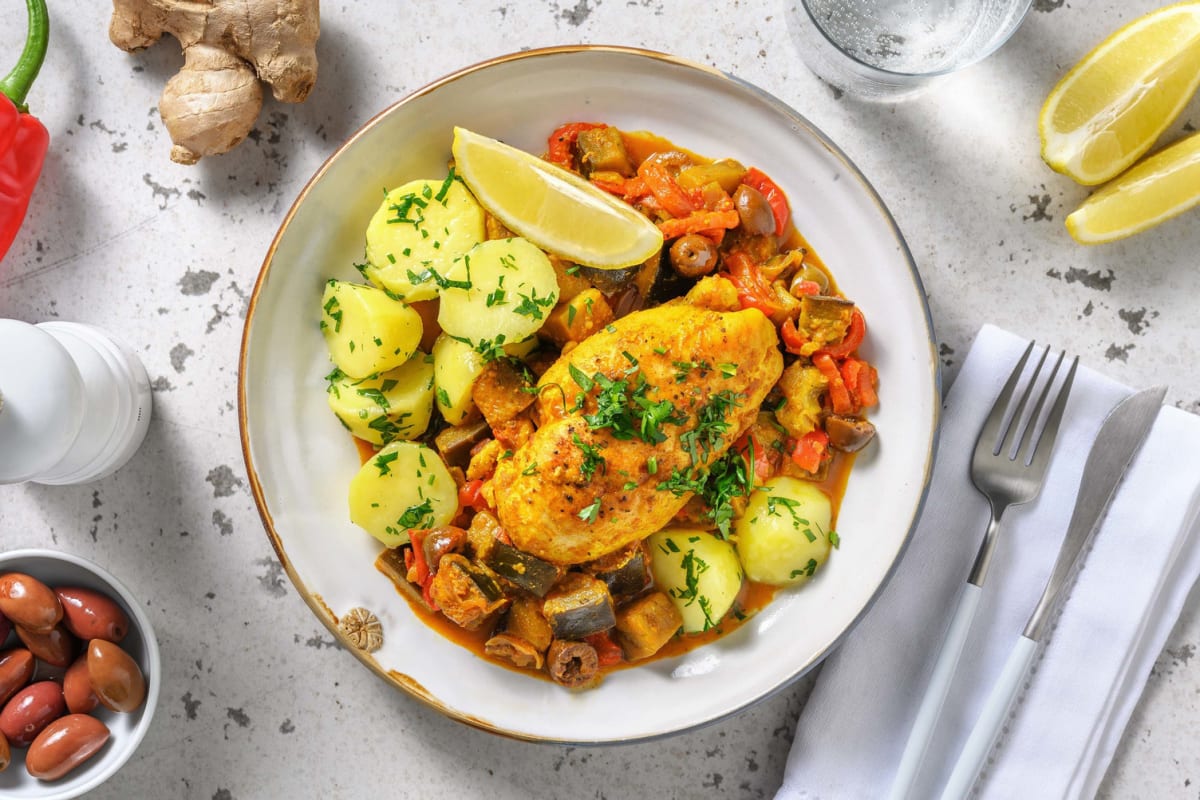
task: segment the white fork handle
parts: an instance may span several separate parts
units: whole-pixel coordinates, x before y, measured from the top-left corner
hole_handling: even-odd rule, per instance
[[[950,687],[982,594],[980,586],[967,582],[959,599],[910,733],[889,796],[891,800],[905,800],[910,797]]]
[[[1038,649],[1038,642],[1025,636],[1020,636],[989,696],[982,712],[960,754],[942,795],[942,800],[963,800],[971,790],[988,755],[997,740],[1014,702],[1019,694]]]

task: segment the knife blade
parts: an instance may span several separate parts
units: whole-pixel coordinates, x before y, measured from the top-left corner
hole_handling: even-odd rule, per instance
[[[1043,593],[1024,631],[1024,636],[1038,642],[1052,618],[1060,596],[1081,556],[1085,552],[1109,505],[1123,476],[1145,440],[1163,402],[1168,387],[1160,386],[1141,391],[1126,398],[1111,411],[1103,423],[1086,460],[1074,509],[1065,539]]]
[[[1059,601],[1108,507],[1123,476],[1144,442],[1165,397],[1166,387],[1154,387],[1127,397],[1110,412],[1103,422],[1086,460],[1075,505],[1065,538],[1043,593],[1023,633],[1017,640],[954,766],[941,795],[942,800],[960,800],[968,796],[989,753],[992,749],[1041,645],[1041,637],[1052,620]]]

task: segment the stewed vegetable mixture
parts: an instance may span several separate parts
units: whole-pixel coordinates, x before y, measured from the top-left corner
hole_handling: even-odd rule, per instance
[[[857,354],[867,332],[863,312],[843,295],[793,225],[787,198],[770,176],[732,160],[709,161],[653,135],[592,123],[569,123],[551,133],[544,158],[634,208],[662,233],[663,247],[644,263],[616,269],[573,263],[508,229],[521,209],[481,207],[468,169],[390,190],[366,229],[365,283],[329,280],[322,301],[322,327],[335,368],[327,380],[331,410],[360,442],[364,465],[349,483],[350,518],[385,545],[376,563],[427,617],[451,624],[486,657],[574,688],[594,686],[606,671],[686,648],[730,629],[770,597],[770,589],[809,581],[839,542],[834,511],[855,453],[875,436],[864,412],[876,404],[876,370]]]

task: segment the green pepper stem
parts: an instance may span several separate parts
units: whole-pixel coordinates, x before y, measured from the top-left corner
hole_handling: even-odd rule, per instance
[[[29,20],[26,42],[15,67],[0,82],[0,92],[7,96],[21,112],[26,112],[25,99],[43,64],[47,49],[49,30],[49,17],[45,0],[26,0]]]

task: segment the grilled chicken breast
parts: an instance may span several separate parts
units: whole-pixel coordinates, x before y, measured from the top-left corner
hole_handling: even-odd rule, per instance
[[[498,465],[493,482],[499,519],[517,547],[555,564],[573,564],[595,559],[663,528],[691,497],[696,481],[754,420],[762,401],[783,372],[775,326],[757,310],[720,312],[680,303],[633,313],[606,327],[561,357],[540,379],[537,411],[541,424],[530,440]]]

